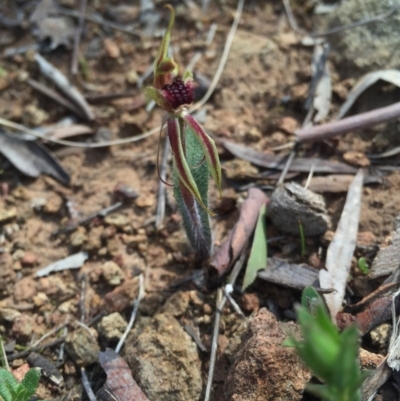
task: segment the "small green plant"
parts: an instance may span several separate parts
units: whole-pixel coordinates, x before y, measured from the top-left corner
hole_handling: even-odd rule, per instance
[[[4,368],[0,368],[0,400],[9,401],[28,401],[35,393],[37,389],[40,377],[40,373],[38,369],[32,368],[25,374],[25,376],[21,382],[18,382],[11,372]]]
[[[153,85],[146,88],[146,96],[167,112],[163,122],[167,129],[167,136],[171,146],[173,161],[173,187],[178,206],[182,214],[185,229],[189,240],[196,252],[198,258],[205,259],[210,255],[212,242],[209,215],[213,215],[208,206],[208,193],[209,175],[213,177],[221,193],[221,168],[215,143],[208,135],[188,111],[188,107],[193,101],[194,85],[192,75],[189,71],[185,72],[181,78],[178,74],[178,66],[168,54],[171,32],[174,23],[175,15],[172,6],[166,5],[171,13],[169,24],[161,43],[158,54],[154,63],[154,76]]]
[[[359,346],[358,331],[355,326],[347,328],[341,334],[332,322],[329,314],[322,300],[313,287],[309,287],[303,292],[302,305],[297,308],[297,315],[303,339],[299,341],[292,337],[285,345],[293,346],[302,360],[311,371],[324,384],[308,384],[306,390],[326,401],[361,401],[361,386],[366,376],[360,369],[358,357]]]
[[[366,276],[369,273],[370,269],[367,262],[366,258],[362,257],[358,259],[358,267]]]

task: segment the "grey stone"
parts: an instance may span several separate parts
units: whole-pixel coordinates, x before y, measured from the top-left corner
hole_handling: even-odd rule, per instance
[[[196,344],[184,330],[176,319],[168,314],[158,314],[145,325],[139,325],[128,339],[124,357],[132,369],[134,378],[144,392],[151,400],[164,401],[199,401],[202,390],[202,383],[199,357]]]

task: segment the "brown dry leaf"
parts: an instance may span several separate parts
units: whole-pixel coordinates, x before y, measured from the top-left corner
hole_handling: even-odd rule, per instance
[[[231,231],[227,239],[213,257],[210,264],[218,271],[219,276],[222,276],[228,269],[241,253],[244,247],[254,230],[261,207],[268,202],[267,196],[259,189],[255,188],[251,188],[248,193],[248,197],[241,206],[239,219]]]
[[[258,277],[267,281],[284,286],[302,291],[306,286],[313,286],[319,288],[320,286],[318,278],[318,270],[310,266],[303,264],[293,264],[283,260],[273,257],[267,259],[267,268],[264,270],[258,273]]]
[[[99,361],[107,375],[106,383],[103,391],[110,393],[116,397],[119,401],[149,401],[149,400],[132,377],[132,373],[127,363],[113,350],[109,348],[106,348],[106,352],[99,352]]]
[[[347,280],[351,265],[351,261],[356,245],[359,217],[361,205],[361,198],[363,182],[363,173],[360,169],[350,186],[343,211],[336,231],[333,239],[329,246],[327,253],[326,266],[326,270],[321,270],[319,276],[322,288],[332,288],[336,290],[333,293],[324,295],[325,299],[333,320],[336,321],[336,316],[341,307],[345,292]]]
[[[287,158],[288,157],[275,155],[257,151],[251,148],[240,145],[227,141],[223,141],[223,145],[227,150],[240,159],[246,160],[256,165],[270,169],[283,170],[286,164]],[[316,173],[356,174],[357,169],[347,164],[318,159],[306,158],[295,158],[290,166],[289,171],[302,172],[310,173],[309,172],[312,167]]]

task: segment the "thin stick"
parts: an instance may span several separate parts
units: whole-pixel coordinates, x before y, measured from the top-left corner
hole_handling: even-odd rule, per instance
[[[80,321],[83,322],[85,322],[85,304],[86,288],[87,280],[86,275],[83,275],[81,282],[81,291],[79,305],[81,313]]]
[[[129,333],[132,328],[136,318],[137,313],[139,309],[140,303],[143,298],[145,294],[144,287],[144,279],[143,274],[140,274],[139,279],[139,293],[137,298],[134,302],[134,307],[131,316],[130,320],[126,329],[119,341],[115,350],[118,354],[121,349]]]
[[[167,139],[165,142],[163,155],[160,168],[160,180],[158,192],[157,203],[157,209],[156,213],[155,226],[157,229],[160,228],[164,220],[165,214],[166,189],[164,182],[166,181],[166,173],[169,155],[170,155],[170,145]]]
[[[214,319],[214,323],[210,356],[210,362],[207,382],[204,401],[209,401],[211,393],[211,389],[213,380],[216,358],[218,343],[219,326],[220,322],[221,314],[227,300],[227,298],[222,289],[218,289],[215,315]],[[240,271],[244,264],[247,254],[248,253],[244,251],[238,260],[235,264],[233,269],[230,275],[228,280],[228,284],[234,285]]]
[[[294,131],[298,142],[313,141],[323,140],[329,138],[339,135],[342,135],[351,131],[367,128],[396,119],[400,117],[400,101],[389,106],[384,107],[339,120],[317,126],[307,127]]]
[[[10,368],[8,362],[7,357],[4,346],[3,341],[1,335],[0,336],[0,356],[1,360],[4,364],[6,369],[9,371],[10,371]],[[1,367],[3,367],[2,365]]]
[[[284,169],[283,169],[278,181],[277,184],[278,185],[283,183],[286,176],[289,170],[292,163],[297,152],[297,147],[295,143],[290,153],[285,165]]]
[[[41,345],[33,347],[29,347],[28,349],[18,353],[11,355],[8,357],[8,361],[12,361],[18,359],[23,358],[30,354],[32,352],[39,352],[47,348],[49,348],[57,345],[64,342],[66,337],[64,336],[46,344]]]
[[[315,160],[312,165],[306,182],[304,187],[306,190],[309,186],[311,182],[314,172],[316,164]]]
[[[56,333],[60,330],[66,327],[71,322],[67,321],[60,325],[59,325],[51,330],[45,334],[40,338],[33,344],[32,343],[31,347],[36,347],[44,340],[52,335]]]
[[[84,367],[82,367],[81,370],[82,379],[82,383],[84,387],[90,401],[97,401],[97,399],[92,389]]]
[[[296,32],[303,35],[305,33],[304,30],[300,29],[294,16],[291,5],[289,0],[283,0],[283,3],[286,13],[289,23],[290,27]]]
[[[83,30],[87,5],[87,0],[80,0],[81,4],[80,14],[79,18],[78,27],[75,32],[74,38],[73,57],[72,55],[71,73],[72,75],[76,75],[78,71],[78,62],[79,46]]]

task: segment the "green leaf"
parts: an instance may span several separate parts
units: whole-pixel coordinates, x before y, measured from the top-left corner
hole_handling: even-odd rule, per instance
[[[20,385],[13,375],[8,370],[1,368],[0,369],[0,397],[1,397],[6,401],[14,401],[15,396],[20,386]]]
[[[370,270],[370,269],[367,262],[366,258],[362,257],[358,259],[358,267],[364,274],[368,274]]]
[[[32,397],[35,393],[37,389],[39,383],[40,377],[40,373],[39,369],[31,368],[25,375],[21,383],[21,384],[25,390],[25,400],[27,400]]]
[[[302,306],[306,307],[313,315],[315,314],[317,305],[324,305],[324,303],[321,297],[315,289],[315,288],[311,286],[307,286],[303,290],[301,298],[301,302]]]
[[[266,268],[267,262],[267,245],[266,222],[265,223],[266,215],[266,204],[260,210],[253,241],[252,247],[245,274],[242,287],[243,292],[248,286],[252,284],[257,276],[258,271]]]

